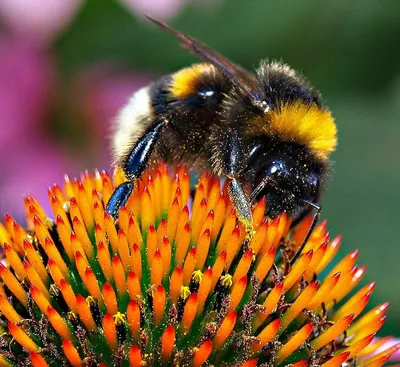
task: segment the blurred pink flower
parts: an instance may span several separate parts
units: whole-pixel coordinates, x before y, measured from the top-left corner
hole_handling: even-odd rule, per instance
[[[153,1],[145,0],[121,0],[122,3],[126,5],[129,9],[135,13],[144,14],[148,14],[157,18],[167,19],[173,17],[178,14],[188,1],[186,0],[151,0]]]
[[[152,78],[147,75],[130,72],[123,72],[117,71],[113,68],[101,65],[90,69],[81,75],[75,83],[73,93],[77,110],[80,110],[82,114],[82,120],[88,124],[86,127],[90,134],[92,148],[97,152],[97,166],[108,167],[110,162],[110,135],[112,134],[113,120],[117,115],[118,111],[127,103],[129,98],[135,91],[148,84]]]
[[[31,189],[31,193],[38,194],[42,197],[47,193],[43,191],[44,184],[49,184],[56,179],[60,180],[67,167],[59,150],[50,144],[51,139],[47,133],[45,124],[49,110],[52,87],[55,72],[51,57],[36,43],[30,42],[21,38],[11,36],[7,39],[0,39],[0,170],[0,212],[8,211],[17,217],[22,215],[23,211],[21,197]]]
[[[82,0],[41,0],[37,1],[33,0],[0,0],[0,16],[10,29],[30,39],[34,39],[42,42],[52,40],[59,31],[64,28],[82,4]]]
[[[70,166],[67,162],[67,159],[55,145],[49,142],[49,140],[32,134],[22,134],[19,140],[15,141],[10,141],[2,150],[0,164],[0,172],[2,172],[0,179],[0,213],[8,212],[17,218],[22,218],[24,211],[22,197],[28,194],[32,194],[46,206],[45,210],[51,210],[48,204],[46,188],[55,182],[61,183],[64,175]]]
[[[110,160],[110,150],[108,138],[111,132],[111,124],[119,109],[126,103],[133,92],[149,82],[150,78],[144,75],[117,72],[109,67],[92,67],[75,79],[68,93],[57,95],[56,71],[50,57],[37,43],[33,44],[18,38],[0,39],[0,120],[0,172],[5,173],[0,175],[0,212],[11,211],[17,217],[23,214],[23,207],[20,199],[25,194],[39,195],[39,199],[48,194],[42,188],[62,179],[64,173],[78,174],[83,168],[108,167]],[[62,105],[66,113],[64,123],[77,123],[68,129],[74,132],[70,142],[65,142],[63,151],[60,143],[49,128],[51,105],[55,100]],[[76,157],[79,157],[79,168],[72,165]],[[79,144],[73,145],[76,140]]]
[[[4,143],[12,139],[17,139],[23,134],[30,134],[30,130],[39,130],[38,122],[43,121],[45,117],[53,71],[52,63],[44,52],[39,50],[32,44],[19,38],[2,38],[0,42],[0,130],[0,153],[2,153],[2,147]]]

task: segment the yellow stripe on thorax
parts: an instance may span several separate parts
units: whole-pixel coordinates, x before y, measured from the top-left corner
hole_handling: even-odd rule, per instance
[[[176,98],[186,98],[196,93],[198,89],[202,76],[206,73],[213,73],[216,71],[215,67],[210,64],[204,63],[199,64],[195,64],[189,67],[183,69],[173,74],[171,84],[170,91],[172,95]]]
[[[315,156],[322,160],[326,160],[330,154],[335,150],[337,143],[337,129],[333,117],[329,111],[314,104],[305,104],[301,101],[296,101],[291,103],[287,103],[276,109],[272,110],[268,113],[268,121],[256,121],[254,126],[256,131],[261,127],[262,132],[270,136],[277,136],[280,140],[290,142],[295,142],[303,145],[310,149]]]

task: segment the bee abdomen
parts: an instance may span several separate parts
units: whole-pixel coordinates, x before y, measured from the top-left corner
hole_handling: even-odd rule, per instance
[[[116,118],[114,128],[115,132],[113,136],[112,144],[113,160],[113,164],[117,166],[121,165],[130,152],[132,148],[152,123],[152,118],[154,115],[154,110],[152,106],[152,99],[150,93],[151,85],[142,88],[134,93],[129,100],[127,104],[120,112]]]

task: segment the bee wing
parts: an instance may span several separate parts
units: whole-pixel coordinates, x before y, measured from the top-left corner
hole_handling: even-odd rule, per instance
[[[263,105],[261,98],[258,92],[257,92],[259,84],[256,76],[247,70],[233,63],[223,56],[214,50],[210,48],[196,39],[186,35],[174,29],[165,23],[155,19],[148,15],[146,15],[147,18],[159,26],[175,36],[180,40],[185,48],[202,59],[212,64],[228,78],[245,96],[249,97],[252,102],[255,106],[262,107]]]

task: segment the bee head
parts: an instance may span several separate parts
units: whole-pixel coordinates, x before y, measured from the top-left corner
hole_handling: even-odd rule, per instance
[[[296,144],[282,143],[278,143],[267,151],[259,152],[252,163],[252,177],[253,185],[252,200],[266,195],[268,206],[268,216],[275,217],[285,210],[292,218],[297,218],[304,210],[305,202],[318,202],[321,188],[321,182],[325,172],[324,165],[316,160],[313,156],[306,148]],[[272,147],[269,143],[262,146]]]

